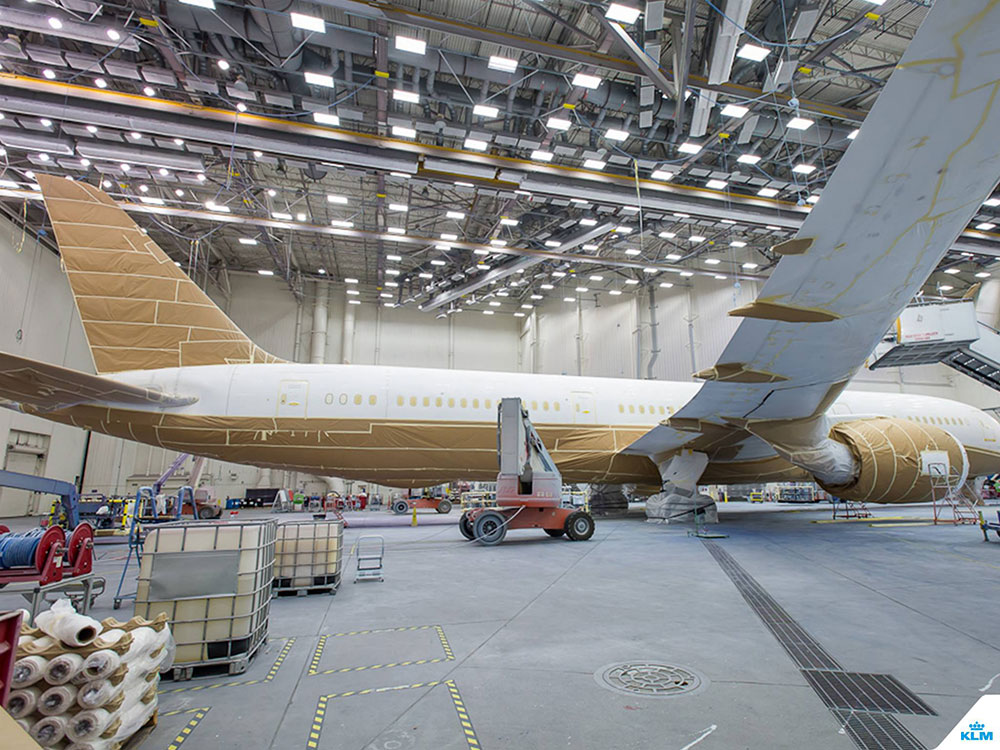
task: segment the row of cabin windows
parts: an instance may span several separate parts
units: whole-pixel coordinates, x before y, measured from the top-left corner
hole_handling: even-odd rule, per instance
[[[660,415],[672,415],[674,411],[672,407],[659,406],[639,404],[624,404],[620,403],[618,406],[619,413],[626,413],[633,414],[637,413],[654,415],[658,413]]]
[[[937,417],[920,416],[916,417],[911,417],[913,420],[927,424],[946,425],[965,425],[969,424],[965,418],[945,417]]]
[[[482,403],[482,408],[493,409],[493,399],[474,399],[449,397],[445,400],[442,396],[433,397],[433,406],[442,408],[446,403],[448,408],[468,408],[479,409]],[[402,407],[408,405],[412,407],[422,406],[429,408],[432,404],[432,398],[428,396],[419,397],[415,396],[405,397],[399,394],[396,399],[396,405]],[[560,402],[550,402],[546,400],[541,402],[541,411],[547,411],[552,410],[557,412],[561,410]],[[534,411],[539,411],[539,401],[530,401],[530,408]]]

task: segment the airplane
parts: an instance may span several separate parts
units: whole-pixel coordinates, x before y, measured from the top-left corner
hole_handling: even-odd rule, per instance
[[[1000,27],[1000,6],[989,6],[972,20],[966,3],[937,3],[928,16],[796,237],[771,248],[781,258],[754,302],[729,314],[744,318],[715,366],[696,374],[704,384],[506,373],[284,362],[256,346],[106,193],[86,183],[38,173],[37,177],[97,371],[96,376],[0,352],[0,397],[12,408],[105,434],[227,461],[357,479],[394,486],[427,486],[459,479],[490,480],[496,476],[496,405],[501,397],[520,396],[566,482],[634,484],[652,493],[646,513],[667,519],[698,505],[697,484],[813,480],[840,498],[889,503],[931,499],[930,460],[958,487],[969,478],[1000,471],[1000,423],[975,407],[942,398],[843,390],[883,335],[993,190],[1000,175],[1000,104],[995,99],[997,69],[988,58]]]

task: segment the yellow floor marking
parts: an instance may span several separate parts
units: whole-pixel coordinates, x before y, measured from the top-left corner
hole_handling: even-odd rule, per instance
[[[167,717],[184,714],[194,714],[187,724],[167,747],[167,750],[177,750],[186,740],[209,711],[211,707],[199,707],[201,708],[183,709],[164,712],[159,715],[162,717]]]
[[[443,629],[440,625],[423,625],[391,628],[352,631],[323,635],[319,640],[310,659],[307,675],[312,676],[376,670],[390,668],[439,663],[454,660],[455,657]],[[361,636],[374,634],[428,630],[435,630],[445,655],[444,657],[427,658],[371,665],[350,666],[320,670],[319,666],[328,638],[335,638]]]
[[[168,689],[159,691],[160,695],[232,687],[248,686],[267,683],[274,679],[296,639],[292,637],[287,640],[264,678],[248,680],[243,680]]]

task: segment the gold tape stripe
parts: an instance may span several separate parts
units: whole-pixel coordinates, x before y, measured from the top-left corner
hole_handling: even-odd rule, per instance
[[[183,709],[160,713],[160,717],[168,717],[178,715],[194,713],[193,717],[167,747],[167,750],[177,750],[187,739],[211,709],[211,707],[199,707],[201,708]]]
[[[365,671],[372,671],[389,668],[413,666],[453,661],[455,657],[444,631],[440,625],[422,625],[391,628],[351,631],[325,635],[321,636],[311,656],[307,672],[307,676],[336,674]],[[342,667],[320,670],[319,666],[328,638],[349,637],[377,634],[420,631],[434,629],[446,656],[384,663],[380,664]]]

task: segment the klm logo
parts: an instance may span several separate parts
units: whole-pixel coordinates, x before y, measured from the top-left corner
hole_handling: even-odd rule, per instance
[[[959,738],[963,741],[968,741],[993,740],[993,731],[984,731],[984,724],[977,721],[969,724],[969,731],[962,731]]]

